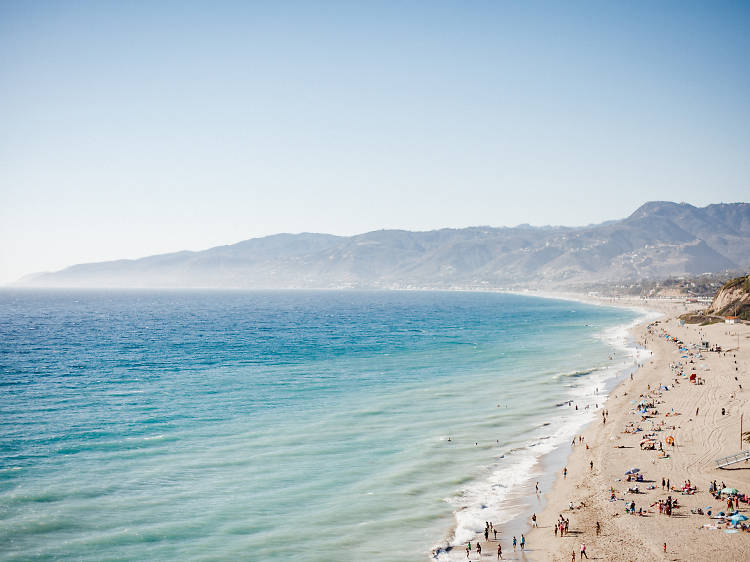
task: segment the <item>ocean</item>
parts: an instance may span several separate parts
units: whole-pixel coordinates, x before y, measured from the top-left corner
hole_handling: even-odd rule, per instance
[[[640,316],[637,311],[535,297],[484,292],[234,291],[52,291],[7,289],[0,292],[0,560],[55,559],[182,560],[409,561],[466,557],[459,546],[490,521],[510,529],[527,505],[537,479],[549,484],[551,460],[591,418],[616,379],[633,365],[635,349],[625,329]]]

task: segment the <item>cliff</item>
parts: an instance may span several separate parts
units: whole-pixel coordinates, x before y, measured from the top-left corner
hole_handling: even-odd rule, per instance
[[[714,297],[710,307],[705,311],[704,315],[725,316],[737,316],[747,321],[750,321],[750,275],[733,279],[720,288]]]

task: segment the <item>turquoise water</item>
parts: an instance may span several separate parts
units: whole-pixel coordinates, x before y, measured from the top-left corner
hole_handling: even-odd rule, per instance
[[[511,490],[525,485],[540,457],[568,439],[592,414],[616,368],[632,361],[619,329],[637,316],[633,311],[513,295],[451,292],[163,292],[27,291],[0,291],[0,559],[39,559],[350,560],[426,560],[434,547],[461,541],[489,520],[501,523],[514,515]],[[566,400],[581,404],[576,413]]]

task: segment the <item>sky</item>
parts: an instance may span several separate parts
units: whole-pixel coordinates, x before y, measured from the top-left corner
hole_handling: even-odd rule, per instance
[[[262,2],[0,1],[0,285],[32,272],[56,270],[77,263],[136,257],[184,249],[195,250],[281,232],[323,232],[346,235],[386,228],[417,230],[478,225],[581,225],[625,217],[647,200],[683,201],[696,205],[750,200],[750,3],[667,1],[590,2],[480,1]]]

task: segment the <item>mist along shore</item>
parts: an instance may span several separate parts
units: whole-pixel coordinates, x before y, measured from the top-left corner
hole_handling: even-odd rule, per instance
[[[653,352],[640,369],[617,385],[592,422],[570,448],[566,478],[559,472],[552,488],[544,494],[546,508],[536,514],[538,527],[533,529],[528,512],[525,551],[512,546],[512,537],[500,530],[497,541],[479,536],[483,559],[497,559],[498,541],[505,560],[558,561],[589,559],[633,561],[648,560],[705,560],[718,555],[723,560],[747,560],[750,547],[750,509],[750,460],[718,469],[715,460],[750,448],[750,443],[741,442],[741,418],[745,413],[743,431],[750,431],[750,380],[746,380],[750,357],[750,325],[718,323],[706,326],[683,324],[677,316],[687,310],[682,302],[632,300],[598,301],[610,305],[647,307],[663,313],[662,319],[642,323],[632,330],[633,339]],[[568,533],[560,534],[558,523],[567,519]],[[478,560],[474,541],[469,559]],[[630,478],[624,473],[636,469]],[[711,351],[720,345],[722,352]],[[586,555],[580,554],[584,543]]]

